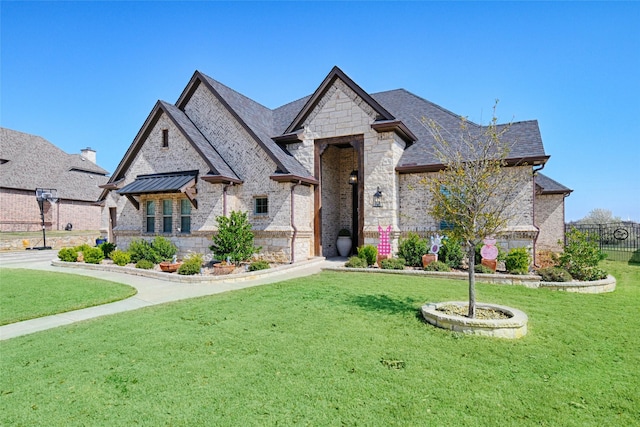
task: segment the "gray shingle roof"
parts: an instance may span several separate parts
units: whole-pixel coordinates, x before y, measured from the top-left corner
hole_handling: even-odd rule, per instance
[[[58,197],[63,199],[95,202],[98,198],[102,190],[97,186],[107,183],[108,179],[106,170],[77,154],[68,154],[41,137],[0,127],[0,159],[7,160],[0,165],[0,187],[33,191],[37,188],[55,188],[58,192]]]
[[[205,74],[200,73],[207,82],[217,93],[248,129],[261,144],[267,153],[274,161],[278,166],[279,170],[273,172],[284,174],[289,174],[313,180],[313,174],[308,171],[301,163],[272,140],[272,137],[277,135],[273,111],[218,82]]]
[[[460,116],[403,89],[375,93],[371,96],[375,99],[411,130],[417,138],[416,142],[406,149],[400,161],[398,166],[421,166],[436,165],[440,163],[433,151],[433,145],[435,141],[428,128],[423,125],[422,119],[434,120],[442,129],[453,134],[458,134],[460,127]],[[533,121],[517,122],[511,124],[509,130],[505,133],[504,139],[515,142],[509,157],[514,159],[546,157],[537,122]],[[484,128],[474,123],[468,122],[470,130],[480,131]]]
[[[539,172],[536,174],[535,181],[536,185],[540,187],[542,194],[568,194],[574,191],[554,180]]]

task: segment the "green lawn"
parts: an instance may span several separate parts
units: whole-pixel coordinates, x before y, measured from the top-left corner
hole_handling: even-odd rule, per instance
[[[620,280],[614,294],[584,295],[515,286],[477,285],[479,301],[500,303],[524,310],[529,316],[529,335],[516,341],[466,336],[425,325],[417,314],[422,302],[466,298],[466,282],[402,276],[328,272],[307,278],[138,310],[0,342],[0,425],[83,425],[214,426],[317,425],[552,426],[638,426],[640,418],[640,267],[608,262],[604,266]]]
[[[15,322],[102,304],[123,299],[135,294],[136,290],[130,286],[89,277],[68,274],[22,269],[14,269],[0,268],[0,325],[9,324]]]

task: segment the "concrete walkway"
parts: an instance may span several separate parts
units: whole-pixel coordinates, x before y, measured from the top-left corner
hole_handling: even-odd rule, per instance
[[[221,280],[217,282],[188,284],[107,271],[96,271],[79,268],[70,269],[51,265],[52,259],[56,259],[56,251],[26,251],[0,254],[0,266],[8,268],[23,268],[83,275],[125,284],[137,289],[137,294],[127,299],[107,304],[0,326],[0,341],[93,318],[138,309],[144,307],[175,301],[220,293],[238,289],[262,285],[319,273],[323,268],[341,265],[345,262],[341,259],[327,260],[320,258],[306,261],[284,269],[277,269],[251,280],[237,281],[229,281]]]

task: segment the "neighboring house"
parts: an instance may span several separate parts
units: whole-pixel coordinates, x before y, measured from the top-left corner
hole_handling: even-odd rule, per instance
[[[37,188],[56,189],[59,199],[57,203],[44,202],[44,212],[45,226],[47,230],[64,230],[68,223],[75,230],[100,230],[101,207],[95,203],[101,193],[99,186],[108,182],[107,171],[95,164],[96,152],[89,148],[82,150],[80,154],[67,154],[41,137],[0,127],[0,231],[37,231],[42,230],[40,210],[35,192]]]
[[[432,150],[433,138],[421,122],[422,117],[433,119],[446,129],[459,129],[460,117],[403,89],[371,94],[367,93],[335,66],[312,95],[271,110],[196,71],[176,103],[158,101],[99,197],[104,206],[102,227],[124,248],[134,238],[165,235],[175,242],[183,253],[188,251],[207,252],[211,237],[217,228],[216,217],[234,210],[247,211],[259,244],[266,258],[292,262],[314,256],[336,256],[336,236],[343,227],[352,231],[355,246],[377,243],[379,225],[392,227],[391,244],[395,251],[401,234],[414,230],[425,233],[437,231],[441,222],[425,214],[428,195],[420,181],[442,168]],[[521,211],[504,233],[510,245],[534,245],[539,234],[547,240],[562,239],[562,230],[538,230],[548,222],[538,222],[534,199],[545,196],[546,186],[536,193],[533,171],[541,169],[549,158],[544,150],[537,121],[514,122],[505,137],[516,140],[509,161],[520,178],[521,191],[514,203]]]

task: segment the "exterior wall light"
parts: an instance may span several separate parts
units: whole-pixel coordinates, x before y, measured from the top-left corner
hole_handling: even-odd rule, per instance
[[[374,208],[378,208],[382,207],[382,198],[383,194],[379,187],[377,187],[377,191],[376,192],[373,196],[373,206]]]
[[[358,182],[358,172],[357,170],[353,170],[350,174],[348,179],[348,183],[351,185],[356,185]]]

